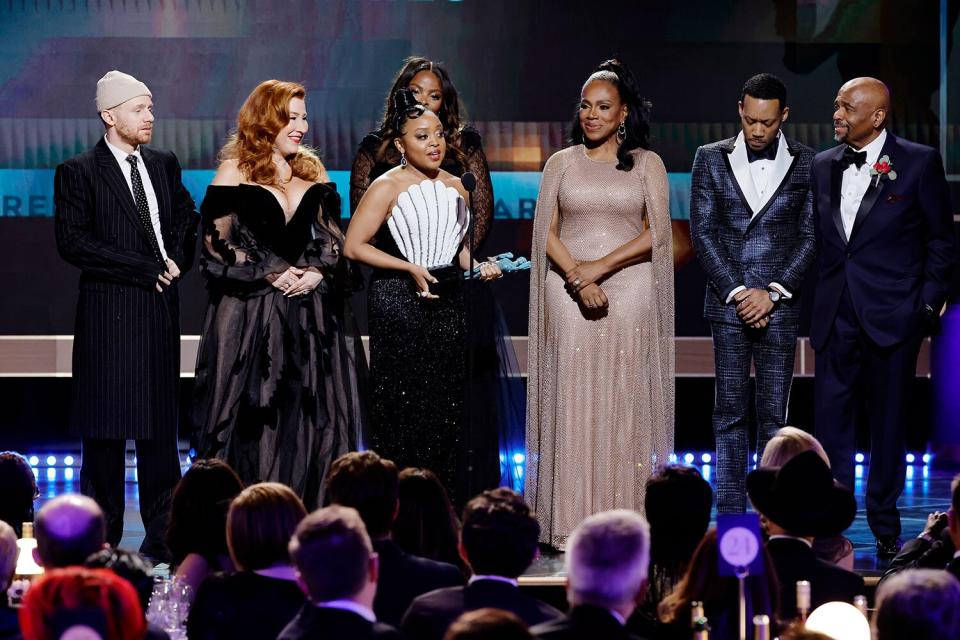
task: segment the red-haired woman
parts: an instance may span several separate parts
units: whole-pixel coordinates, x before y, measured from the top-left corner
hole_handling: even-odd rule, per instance
[[[29,589],[19,613],[20,628],[25,640],[53,640],[69,636],[72,629],[78,638],[99,637],[105,640],[123,640],[144,637],[147,626],[136,591],[131,584],[108,569],[92,569],[74,567],[49,571]]]
[[[221,152],[221,163],[202,205],[204,239],[201,269],[207,279],[210,299],[198,355],[195,386],[194,423],[199,429],[201,455],[226,459],[246,484],[264,481],[282,482],[295,489],[310,510],[323,503],[323,478],[332,459],[358,448],[365,419],[364,400],[366,365],[359,334],[348,300],[352,272],[342,255],[343,235],[339,227],[340,200],[317,155],[302,144],[308,128],[304,86],[270,79],[258,85],[240,108],[235,131]]]

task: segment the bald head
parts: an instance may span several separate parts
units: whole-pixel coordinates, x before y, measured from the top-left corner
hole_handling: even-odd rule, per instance
[[[885,127],[890,108],[890,93],[888,87],[878,79],[867,77],[859,77],[849,81],[841,87],[835,100],[833,117],[835,132],[835,139],[858,149],[873,141]]]
[[[88,497],[76,494],[65,494],[46,503],[39,512],[36,519],[35,530],[40,560],[45,568],[55,568],[82,565],[88,556],[102,548],[105,543],[105,519],[102,511],[95,501]]]

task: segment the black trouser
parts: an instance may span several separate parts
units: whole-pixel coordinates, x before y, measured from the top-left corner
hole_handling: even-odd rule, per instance
[[[105,513],[107,530],[107,542],[115,547],[119,544],[123,534],[123,519],[126,493],[125,472],[125,458],[126,440],[89,438],[82,439],[82,461],[80,480],[82,493],[96,500]],[[161,527],[151,527],[155,520],[166,517],[172,492],[181,476],[177,439],[175,434],[159,434],[153,439],[135,439],[140,510],[145,532],[144,551],[159,541],[149,539],[160,534]]]
[[[902,492],[905,479],[905,430],[908,414],[907,398],[911,382],[914,377],[921,338],[917,337],[890,347],[879,347],[863,332],[847,290],[842,295],[830,335],[822,350],[816,354],[815,402],[816,434],[829,456],[835,479],[852,489],[855,479],[856,424],[861,410],[865,410],[871,438],[869,474],[867,478],[866,503],[868,524],[875,536],[898,536],[902,530],[896,502]]]

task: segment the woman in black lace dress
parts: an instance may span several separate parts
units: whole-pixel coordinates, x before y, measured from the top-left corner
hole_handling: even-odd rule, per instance
[[[271,80],[260,84],[246,100],[238,116],[237,130],[221,153],[222,162],[202,205],[204,240],[201,268],[208,281],[210,301],[203,328],[196,370],[194,416],[201,456],[224,458],[247,484],[263,481],[283,482],[299,494],[309,510],[322,505],[324,476],[332,459],[360,447],[365,421],[365,358],[347,296],[350,270],[342,255],[343,235],[338,225],[340,200],[317,156],[301,145],[307,126],[304,88],[298,84]]]
[[[458,178],[441,168],[448,150],[443,122],[404,87],[394,97],[393,116],[384,140],[399,153],[401,161],[374,181],[359,203],[348,228],[345,246],[346,255],[373,268],[368,297],[372,394],[371,417],[371,443],[376,451],[401,467],[425,467],[437,473],[455,501],[468,499],[475,476],[486,475],[486,483],[497,483],[497,469],[491,464],[477,461],[471,453],[470,436],[463,429],[466,371],[466,325],[463,290],[463,271],[471,266],[464,236],[470,223],[465,203],[466,193]],[[494,263],[475,264],[484,280],[499,277],[500,271]],[[487,429],[496,436],[495,425],[487,424]]]

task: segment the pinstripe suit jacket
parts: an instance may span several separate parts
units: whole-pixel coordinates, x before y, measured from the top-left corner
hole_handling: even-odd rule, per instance
[[[765,205],[754,216],[734,175],[730,160],[736,137],[699,147],[695,156],[691,180],[691,237],[700,263],[706,272],[708,281],[704,310],[705,317],[712,321],[741,325],[734,305],[725,302],[731,291],[739,285],[763,289],[773,282],[783,284],[793,295],[793,299],[780,304],[771,322],[796,324],[799,319],[799,292],[805,273],[815,258],[815,249],[810,170],[815,151],[795,141],[786,139],[792,162],[785,176]]]
[[[94,148],[61,164],[56,170],[54,191],[56,240],[61,257],[81,269],[73,357],[73,399],[70,422],[70,434],[95,438],[153,438],[159,429],[177,429],[179,374],[179,303],[176,283],[159,294],[154,286],[165,267],[153,251],[130,190],[113,155],[102,139]],[[157,195],[162,239],[168,255],[186,273],[192,261],[199,218],[193,201],[181,181],[181,169],[175,156],[170,152],[141,148],[144,165]]]

